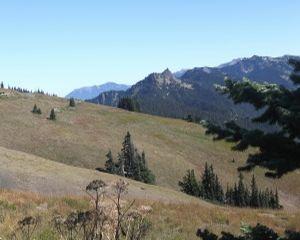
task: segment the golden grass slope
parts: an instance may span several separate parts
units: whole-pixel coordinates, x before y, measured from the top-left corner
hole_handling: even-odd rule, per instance
[[[77,104],[75,108],[69,108],[67,99],[34,94],[22,94],[5,90],[6,94],[0,97],[0,146],[28,153],[48,159],[70,165],[93,169],[97,167],[103,167],[107,151],[111,149],[115,157],[120,149],[123,138],[127,131],[131,132],[135,144],[140,151],[145,150],[149,166],[156,176],[158,185],[178,190],[177,184],[187,170],[193,168],[201,171],[206,161],[213,165],[224,184],[231,183],[237,180],[237,173],[236,168],[245,162],[248,153],[231,152],[231,145],[224,142],[213,142],[211,137],[204,135],[205,130],[201,126],[180,120],[165,118],[143,114],[129,112],[114,108],[81,102]],[[278,180],[271,180],[264,177],[262,169],[256,169],[255,173],[260,186],[278,187],[280,196],[284,205],[291,208],[297,207],[300,203],[300,190],[299,171],[289,174]],[[46,120],[52,107],[57,109],[57,121]],[[31,113],[34,104],[41,108],[43,115],[36,115]],[[251,176],[251,172],[245,176],[248,181]],[[235,162],[231,163],[234,157]]]
[[[11,233],[19,220],[29,215],[36,216],[41,216],[42,222],[38,229],[35,239],[58,239],[51,231],[49,223],[52,217],[59,212],[65,215],[71,211],[88,209],[90,202],[84,192],[84,188],[89,181],[100,178],[109,185],[119,178],[118,176],[97,172],[93,170],[70,166],[25,153],[0,147],[0,178],[1,188],[10,188],[11,190],[0,189],[0,214],[1,218],[0,229],[0,236],[3,240]],[[147,239],[196,239],[195,232],[197,228],[208,228],[216,232],[225,231],[238,232],[240,226],[243,222],[254,225],[258,222],[269,226],[282,233],[286,229],[299,230],[300,222],[299,211],[292,212],[287,209],[281,210],[270,210],[226,207],[215,205],[167,188],[148,185],[134,181],[128,180],[129,184],[129,190],[127,199],[136,199],[135,206],[144,205],[149,205],[154,209],[149,216],[152,227]]]
[[[49,160],[29,154],[0,147],[0,187],[4,189],[9,189],[26,192],[30,192],[45,195],[52,196],[85,195],[85,188],[91,180],[101,179],[107,183],[110,184],[120,178],[119,176],[104,173],[89,169],[71,166]],[[126,180],[130,185],[128,197],[136,199],[161,201],[164,202],[196,202],[199,200],[174,190],[157,186],[145,184],[127,179]],[[212,205],[208,203],[203,202],[204,206]]]

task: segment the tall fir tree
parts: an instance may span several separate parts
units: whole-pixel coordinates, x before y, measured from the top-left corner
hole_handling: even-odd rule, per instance
[[[259,193],[256,182],[254,174],[252,177],[251,184],[251,189],[250,202],[250,206],[253,207],[258,207],[259,205]]]
[[[116,174],[139,181],[150,184],[155,184],[155,176],[149,168],[148,169],[145,153],[140,154],[133,144],[130,133],[128,131],[125,136],[122,144],[122,148],[120,153],[118,153],[118,161],[116,164],[113,160],[113,156],[110,150],[106,156],[107,160],[105,166],[106,171],[110,173]]]
[[[124,159],[124,168],[125,176],[131,178],[134,176],[135,158],[136,157],[135,152],[136,154],[135,148],[132,142],[130,133],[128,131],[127,133],[122,144],[121,154]]]
[[[114,162],[111,150],[109,150],[109,151],[106,155],[107,161],[106,159],[105,166],[106,171],[112,174],[116,174],[117,172],[117,170],[116,163]]]
[[[118,154],[118,158],[117,171],[116,169],[117,174],[124,177],[126,176],[125,174],[125,170],[123,169],[125,169],[124,165],[125,167],[124,161],[125,163],[124,158],[124,157],[122,153],[120,153]]]
[[[238,189],[238,206],[242,206],[242,207],[247,205],[246,193],[246,189],[243,181],[243,177],[242,173],[239,174]]]
[[[179,181],[179,185],[181,189],[181,191],[193,196],[200,196],[200,187],[197,180],[196,179],[195,175],[194,170],[188,170],[185,176],[184,176],[182,181]]]

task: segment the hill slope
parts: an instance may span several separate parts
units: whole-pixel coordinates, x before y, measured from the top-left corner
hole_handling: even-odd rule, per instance
[[[104,173],[94,170],[70,166],[25,153],[0,147],[0,188],[16,190],[21,191],[32,192],[48,196],[85,195],[85,187],[91,180],[100,179],[104,181],[109,185],[121,177]],[[129,197],[137,199],[159,201],[167,203],[171,202],[175,203],[186,202],[194,203],[198,201],[194,198],[179,192],[166,188],[145,184],[127,179],[126,180],[129,184]],[[209,203],[203,202],[204,205],[209,206]]]
[[[70,165],[93,169],[97,167],[103,167],[105,162],[105,155],[110,148],[115,156],[120,149],[125,133],[130,130],[136,147],[141,151],[145,150],[149,166],[157,177],[157,184],[161,186],[178,189],[177,184],[187,170],[192,168],[202,171],[205,162],[212,163],[224,184],[231,183],[237,179],[237,167],[245,162],[247,153],[237,153],[230,150],[230,144],[223,142],[214,142],[204,134],[205,130],[198,125],[180,120],[166,118],[124,111],[119,109],[82,102],[77,104],[76,108],[69,108],[67,100],[55,97],[50,97],[42,95],[20,94],[6,90],[4,95],[0,97],[0,146],[28,153],[52,160]],[[300,204],[300,182],[298,181],[299,171],[289,174],[278,180],[272,180],[264,178],[262,169],[256,169],[257,180],[261,185],[273,187],[277,186],[286,206]],[[46,119],[51,108],[56,108],[57,118],[55,122]],[[43,115],[35,115],[30,112],[35,103],[42,109]],[[251,177],[251,173],[245,175],[247,180]],[[236,163],[231,163],[234,157]]]
[[[34,216],[40,216],[43,220],[43,224],[38,226],[41,232],[49,232],[49,222],[58,211],[64,214],[72,211],[85,209],[89,206],[89,202],[84,193],[84,188],[89,181],[96,179],[102,179],[109,185],[120,177],[54,162],[29,154],[0,147],[0,188],[7,188],[0,190],[1,212],[5,216],[0,225],[0,234],[2,238],[10,234],[13,227],[19,219],[23,219],[25,214],[30,214]],[[129,189],[126,199],[135,199],[135,206],[144,205],[150,205],[153,210],[149,216],[152,226],[147,239],[196,239],[195,230],[199,227],[208,227],[216,232],[225,231],[238,231],[241,221],[251,224],[261,223],[269,226],[282,233],[285,228],[299,229],[299,220],[298,209],[292,212],[287,209],[279,211],[265,210],[242,209],[215,205],[170,189],[156,186],[147,185],[129,180]],[[57,239],[53,237],[49,239]]]

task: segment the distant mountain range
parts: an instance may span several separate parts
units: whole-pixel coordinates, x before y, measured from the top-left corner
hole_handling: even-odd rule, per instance
[[[72,97],[78,99],[84,100],[94,98],[98,96],[102,93],[104,92],[113,90],[118,91],[124,91],[131,87],[128,85],[123,84],[119,84],[112,82],[107,82],[107,83],[100,85],[96,86],[84,87],[76,89],[71,92],[67,95],[66,94],[66,98],[70,98]]]
[[[88,101],[93,103],[116,106],[121,97],[128,96],[136,99],[139,103],[142,112],[157,115],[179,118],[186,117],[189,113],[193,116],[219,123],[232,119],[247,119],[255,114],[254,109],[247,105],[234,105],[232,101],[221,95],[215,91],[214,84],[224,84],[224,77],[229,77],[235,80],[240,80],[244,77],[254,81],[261,82],[275,83],[290,88],[294,87],[289,78],[292,69],[287,60],[292,56],[286,56],[274,58],[268,57],[253,56],[249,58],[236,59],[228,63],[215,67],[204,67],[187,70],[182,70],[173,74],[168,68],[163,73],[153,73],[137,83],[125,91],[107,91]]]

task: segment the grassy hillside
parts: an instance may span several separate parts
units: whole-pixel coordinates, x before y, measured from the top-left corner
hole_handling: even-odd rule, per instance
[[[109,184],[120,177],[113,175],[99,172],[94,170],[70,166],[65,164],[59,163],[29,154],[0,147],[0,188],[9,189],[26,192],[31,192],[44,195],[66,196],[67,195],[85,195],[85,186],[94,179],[101,179]],[[197,202],[197,199],[177,191],[170,189],[157,186],[149,185],[127,179],[130,185],[129,194],[130,198],[151,200],[155,201],[172,202]]]
[[[214,142],[204,134],[205,130],[198,125],[180,120],[171,119],[124,111],[119,109],[85,103],[78,103],[76,108],[68,108],[68,100],[40,95],[22,94],[7,91],[0,98],[0,146],[28,153],[45,158],[70,165],[93,169],[97,167],[103,167],[107,151],[111,149],[115,157],[120,149],[123,138],[127,131],[131,132],[135,144],[140,151],[145,150],[149,165],[157,177],[157,185],[178,189],[177,184],[187,169],[193,168],[202,170],[206,161],[213,164],[218,174],[225,184],[230,183],[237,179],[237,167],[244,163],[248,153],[239,153],[230,151],[230,144],[223,142]],[[280,196],[285,206],[293,208],[300,203],[300,191],[299,170],[278,180],[272,180],[264,178],[262,169],[256,169],[257,181],[263,186],[278,187]],[[57,109],[57,121],[53,122],[46,119],[52,107]],[[44,114],[36,115],[30,112],[35,103],[39,106]],[[231,163],[234,157],[236,163]],[[249,179],[250,173],[245,177]]]
[[[96,179],[102,179],[109,185],[119,177],[111,175],[77,167],[70,166],[41,158],[33,155],[0,147],[0,179],[1,187],[10,188],[15,190],[0,190],[0,238],[5,239],[14,228],[19,220],[28,215],[42,217],[35,239],[59,239],[53,233],[48,223],[55,214],[60,213],[65,215],[72,211],[87,209],[90,203],[83,190],[89,181]],[[211,229],[215,232],[226,231],[237,232],[242,222],[253,225],[259,222],[267,225],[282,233],[286,228],[299,230],[299,211],[291,212],[287,210],[274,211],[270,210],[264,210],[242,209],[215,205],[163,187],[146,185],[135,181],[129,181],[129,190],[127,199],[137,199],[135,206],[148,205],[153,209],[149,216],[152,226],[147,239],[196,239],[195,232],[198,227]]]

